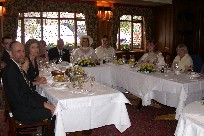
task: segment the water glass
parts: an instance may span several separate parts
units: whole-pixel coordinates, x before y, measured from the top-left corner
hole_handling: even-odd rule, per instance
[[[126,55],[122,55],[122,61],[125,65],[126,61]]]

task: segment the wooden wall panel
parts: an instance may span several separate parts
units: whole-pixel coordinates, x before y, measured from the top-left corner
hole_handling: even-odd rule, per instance
[[[155,24],[155,29],[154,27],[155,35],[155,40],[157,41],[158,45],[158,49],[162,52],[166,52],[171,53],[172,51],[173,32],[173,20],[172,5],[167,5],[163,6],[157,7],[154,8]]]

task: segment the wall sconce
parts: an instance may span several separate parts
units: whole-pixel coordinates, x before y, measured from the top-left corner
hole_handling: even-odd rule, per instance
[[[112,19],[113,13],[112,12],[112,8],[110,7],[113,7],[113,3],[112,3],[105,1],[97,1],[98,10],[98,14],[96,15],[100,18],[99,19],[110,21],[108,20]]]
[[[0,2],[0,16],[3,16],[5,12],[5,7],[3,7],[3,2]]]
[[[108,20],[112,19],[112,14],[113,16],[111,9],[111,7],[98,7],[98,14],[97,15],[100,19],[110,21]]]

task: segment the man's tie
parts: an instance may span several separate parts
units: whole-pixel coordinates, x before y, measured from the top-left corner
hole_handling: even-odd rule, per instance
[[[62,50],[58,51],[60,52],[59,55],[60,56],[62,56]]]
[[[26,74],[22,68],[19,68],[26,82],[29,86],[30,88],[30,81],[27,79]]]

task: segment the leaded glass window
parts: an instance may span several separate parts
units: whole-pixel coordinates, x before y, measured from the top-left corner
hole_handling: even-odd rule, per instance
[[[143,49],[144,31],[143,27],[144,28],[143,24],[144,20],[142,16],[128,15],[122,15],[120,18],[120,22],[119,29],[117,37],[117,46],[118,50],[122,50],[124,46],[128,47],[132,50],[139,49]]]
[[[23,43],[24,43],[29,39],[33,38],[39,40],[45,40],[47,44],[48,45],[52,46],[57,44],[57,39],[61,37],[64,41],[66,45],[73,46],[79,46],[79,38],[81,35],[85,35],[87,34],[85,20],[85,15],[81,13],[58,12],[29,12],[27,13],[20,13],[19,15],[17,35],[17,40],[22,42]]]

